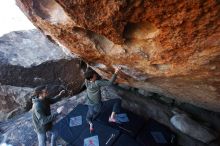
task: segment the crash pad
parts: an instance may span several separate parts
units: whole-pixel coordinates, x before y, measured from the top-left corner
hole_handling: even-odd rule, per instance
[[[108,126],[106,126],[98,122],[93,122],[94,130],[94,132],[90,133],[88,125],[87,128],[83,129],[83,130],[79,135],[77,139],[73,142],[70,144],[73,146],[83,146],[84,144],[85,139],[87,139],[94,136],[97,136],[99,141],[99,146],[112,146],[112,145],[118,137],[120,133],[119,130],[114,129]]]
[[[125,112],[129,120],[129,122],[124,122],[119,124],[117,123],[111,123],[108,121],[110,114],[111,116],[113,106],[116,102],[120,102],[120,99],[112,99],[114,100],[109,100],[104,102],[103,104],[102,111],[97,118],[96,121],[98,121],[104,124],[112,127],[119,130],[124,133],[128,134],[134,137],[136,137],[137,134],[141,129],[144,125],[145,121],[143,118],[121,107],[119,113],[124,114]]]
[[[86,105],[79,104],[67,115],[61,120],[57,123],[56,123],[54,127],[58,131],[58,135],[64,140],[68,143],[70,143],[78,138],[80,133],[84,130],[87,125],[88,127],[86,120],[86,115],[88,108]],[[70,122],[71,122],[71,119],[75,117],[75,118],[80,116],[82,121],[79,122],[77,126],[72,126]]]

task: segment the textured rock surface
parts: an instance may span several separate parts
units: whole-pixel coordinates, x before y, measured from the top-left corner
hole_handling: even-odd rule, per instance
[[[174,127],[179,130],[185,134],[190,136],[205,143],[208,143],[216,139],[217,138],[210,129],[193,120],[186,115],[184,114],[176,114],[178,115],[174,115],[170,120]]]
[[[63,60],[55,61],[51,61],[45,62],[37,66],[33,66],[29,68],[25,68],[22,66],[18,66],[0,63],[0,83],[3,85],[8,85],[24,87],[35,87],[44,84],[59,84],[68,85],[74,92],[78,92],[77,91],[83,82],[84,81],[81,69],[82,69],[83,62],[76,58],[74,58],[70,60],[61,59]]]
[[[32,105],[31,102],[31,95],[33,91],[33,89],[32,88],[22,87],[24,88],[19,87],[9,86],[0,86],[0,121],[6,120],[7,119],[15,115],[21,114],[22,113],[30,109]]]
[[[17,31],[9,33],[0,37],[0,62],[6,64],[16,65],[26,67],[35,66],[47,61],[52,60],[68,59],[70,56],[66,50],[65,48],[60,47],[57,45],[51,42],[39,31],[35,29],[36,30],[21,31]]]
[[[42,30],[47,36],[66,47],[89,63],[98,72],[104,77],[109,77],[112,71],[114,66],[123,66],[120,76],[120,82],[150,91],[161,93],[182,102],[187,102],[211,110],[220,112],[220,32],[220,14],[220,8],[219,1],[215,0],[178,1],[174,0],[165,1],[153,0],[125,0],[121,1],[115,0],[104,0],[100,1],[96,0],[43,0],[39,1],[35,0],[16,0],[17,4],[29,19],[33,22],[35,26]]]

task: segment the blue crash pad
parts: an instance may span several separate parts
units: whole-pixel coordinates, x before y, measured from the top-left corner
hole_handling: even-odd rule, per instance
[[[120,133],[119,131],[110,127],[103,125],[102,124],[97,122],[93,122],[94,130],[94,132],[90,133],[89,128],[89,126],[80,133],[82,134],[79,134],[79,136],[75,141],[71,143],[72,145],[73,146],[83,146],[84,142],[84,139],[92,136],[98,136],[99,142],[99,146],[112,146],[112,145],[118,137]],[[113,137],[112,135],[113,133]],[[110,138],[111,137],[113,138]]]
[[[55,128],[58,132],[58,135],[64,140],[68,143],[70,143],[78,138],[80,133],[88,126],[86,120],[86,115],[88,108],[86,105],[79,104],[81,105],[78,105],[66,116],[56,124],[55,123]],[[77,116],[82,116],[82,125],[73,127],[70,127],[69,122],[70,124],[70,118],[75,117]]]

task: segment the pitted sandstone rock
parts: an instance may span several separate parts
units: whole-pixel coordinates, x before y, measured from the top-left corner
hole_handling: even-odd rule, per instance
[[[219,2],[215,0],[199,1],[179,1],[171,0],[167,1],[153,0],[133,0],[129,1],[105,0],[100,1],[96,0],[78,0],[74,1],[66,0],[16,0],[18,5],[25,14],[44,34],[49,36],[89,63],[99,74],[106,78],[110,78],[110,75],[113,71],[113,67],[119,65],[123,67],[119,77],[119,82],[138,88],[152,92],[156,92],[172,98],[178,101],[193,104],[211,110],[220,112],[220,28],[219,17],[220,10],[220,6]]]

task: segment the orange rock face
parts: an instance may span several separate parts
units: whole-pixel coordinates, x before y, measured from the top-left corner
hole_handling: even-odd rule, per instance
[[[42,30],[47,36],[71,50],[75,54],[82,58],[104,77],[108,78],[113,71],[114,66],[122,66],[122,71],[119,76],[119,82],[150,91],[157,92],[173,98],[181,102],[187,102],[211,110],[220,112],[220,11],[220,3],[216,0],[206,0],[208,1],[196,0],[177,1],[175,0],[164,1],[156,0],[133,0],[129,1],[123,0],[45,0],[16,0],[17,4],[29,19],[33,22],[35,26]]]

